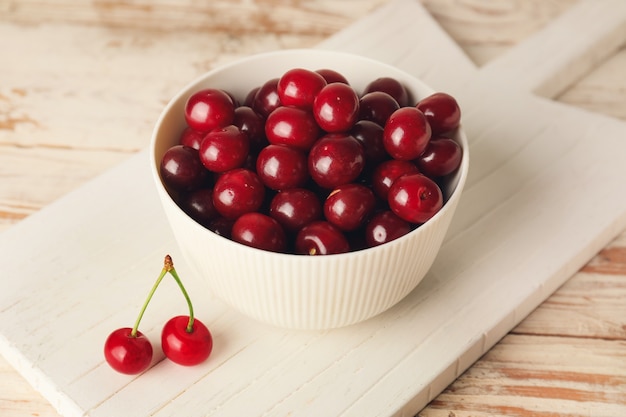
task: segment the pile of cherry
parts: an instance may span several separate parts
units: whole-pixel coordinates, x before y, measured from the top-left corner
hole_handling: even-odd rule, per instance
[[[241,103],[227,91],[217,88],[206,88],[191,94],[186,103],[184,113],[187,126],[174,146],[166,151],[160,165],[161,178],[176,202],[190,217],[210,230],[245,245],[270,251],[314,255],[336,254],[383,244],[406,234],[435,215],[444,204],[441,186],[461,164],[462,148],[452,137],[460,122],[461,113],[455,97],[439,92],[414,102],[407,88],[395,78],[381,77],[371,81],[360,95],[342,74],[329,69],[315,71],[294,68],[250,91]]]

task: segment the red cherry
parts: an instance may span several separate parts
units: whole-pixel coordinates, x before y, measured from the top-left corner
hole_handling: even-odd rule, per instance
[[[320,130],[311,112],[300,108],[281,106],[274,110],[267,118],[265,126],[265,133],[270,144],[293,146],[303,150],[309,150],[313,144],[319,137]]]
[[[397,178],[407,174],[414,174],[419,172],[418,168],[414,163],[407,161],[403,161],[391,159],[381,163],[374,169],[371,180],[372,188],[375,194],[386,202],[389,190]]]
[[[243,214],[250,212],[257,211],[261,206],[263,202],[265,194],[265,188],[258,175],[251,171],[243,168],[237,168],[221,175],[216,182],[213,191],[213,203],[217,211],[225,218],[234,220]]]
[[[189,127],[186,127],[183,131],[179,139],[179,144],[194,148],[194,149],[198,150],[200,146],[202,140],[206,134],[206,132],[196,130]]]
[[[233,123],[235,106],[230,96],[224,91],[217,89],[205,89],[192,94],[186,102],[184,115],[188,125],[193,129],[207,132],[216,128],[226,126]]]
[[[401,82],[394,78],[388,77],[381,77],[374,80],[367,85],[363,93],[364,95],[375,91],[385,92],[395,99],[400,107],[404,107],[410,105],[410,96],[405,86]]]
[[[262,149],[257,158],[256,163],[256,172],[263,183],[268,187],[274,190],[282,190],[299,187],[303,186],[309,178],[307,163],[307,155],[302,151],[293,147],[277,145],[269,145]]]
[[[318,197],[313,191],[303,188],[292,188],[294,189],[284,190],[276,194],[271,201],[269,211],[270,216],[274,218],[289,232],[296,232],[306,225],[322,218],[322,205]]]
[[[189,366],[200,364],[208,358],[212,350],[213,344],[212,336],[207,327],[197,319],[194,319],[191,330],[188,329],[189,316],[181,316],[174,317],[167,321],[162,330],[161,339],[161,343],[164,354],[167,358],[180,365]]]
[[[265,82],[257,91],[252,101],[251,107],[263,117],[267,117],[270,113],[281,105],[280,99],[277,91],[278,77]]]
[[[347,78],[342,74],[334,70],[326,68],[322,68],[315,71],[319,74],[325,79],[327,84],[338,82],[346,84],[349,84]]]
[[[319,220],[311,223],[303,227],[297,235],[295,243],[295,250],[297,254],[308,255],[324,255],[345,253],[350,250],[349,242],[343,233],[336,227],[328,222]]]
[[[256,151],[267,145],[267,140],[265,136],[265,122],[263,118],[250,107],[246,106],[241,106],[235,109],[235,115],[233,125],[237,126],[241,132],[243,132],[249,138],[250,144],[250,149]]]
[[[286,237],[281,225],[273,218],[264,214],[256,212],[252,212],[241,215],[235,222],[232,228],[231,238],[235,241],[245,245],[264,250],[275,252],[284,252],[286,249]]]
[[[360,107],[359,116],[359,120],[370,120],[382,126],[384,126],[391,114],[400,108],[399,104],[393,97],[386,93],[381,91],[374,91],[361,96],[359,107]]]
[[[175,145],[166,151],[161,161],[160,167],[160,171],[163,181],[167,186],[179,191],[187,191],[195,189],[201,186],[208,179],[208,174],[202,165],[198,152],[196,149],[183,145]]]
[[[248,155],[250,145],[248,136],[242,132],[235,125],[230,125],[225,127],[215,129],[207,134],[200,144],[199,155],[202,164],[210,171],[219,173],[240,167],[244,164]]]
[[[368,247],[374,247],[389,242],[409,233],[411,230],[411,224],[402,219],[389,210],[385,210],[373,216],[366,226],[365,231],[365,240]]]
[[[431,95],[419,101],[416,106],[419,110],[423,112],[427,119],[434,135],[444,134],[452,131],[459,126],[461,117],[461,110],[455,98],[446,93],[439,92]]]
[[[444,137],[431,140],[423,153],[417,158],[416,162],[422,173],[432,178],[441,177],[449,174],[455,171],[460,165],[462,157],[462,149],[460,145],[452,139]]]
[[[319,73],[301,68],[294,68],[284,73],[280,78],[277,85],[277,90],[281,103],[286,106],[293,106],[306,109],[310,109],[317,94],[326,84],[326,80]]]
[[[383,139],[383,143],[386,150],[393,158],[401,160],[412,160],[418,157],[425,149],[431,137],[431,129],[423,113],[415,107],[404,107],[395,111],[389,118],[384,128]]]
[[[412,174],[402,176],[395,181],[389,190],[388,199],[389,206],[394,213],[402,219],[411,223],[419,224],[424,223],[436,214],[441,208],[443,204],[443,198],[441,190],[437,184],[431,179],[421,174]]]
[[[181,198],[180,204],[181,208],[193,219],[200,224],[206,227],[210,225],[211,223],[219,214],[215,208],[212,199],[213,193],[211,188],[201,188],[190,193]]]
[[[107,337],[104,347],[104,355],[107,362],[113,369],[121,373],[132,375],[141,373],[148,368],[152,360],[153,350],[151,343],[145,335],[138,331],[133,337],[132,333],[132,328],[121,328],[114,331]]]
[[[309,172],[312,178],[319,186],[330,189],[346,183],[352,182],[359,176],[363,169],[365,162],[365,155],[364,150],[359,141],[349,134],[328,134],[321,138],[314,144],[309,153],[308,160]]]
[[[359,110],[359,99],[353,88],[346,84],[342,83],[330,83],[320,90],[315,99],[313,105],[313,114],[318,125],[326,132],[346,132],[350,130],[358,118]]]
[[[369,170],[375,167],[381,162],[390,158],[385,149],[383,143],[383,127],[372,121],[366,120],[359,120],[354,126],[350,133],[354,137],[362,144],[364,150],[367,167]]]
[[[333,190],[325,200],[323,208],[325,219],[343,231],[353,231],[364,225],[369,216],[372,214],[376,204],[376,199],[371,189],[363,185],[353,183],[341,185]]]

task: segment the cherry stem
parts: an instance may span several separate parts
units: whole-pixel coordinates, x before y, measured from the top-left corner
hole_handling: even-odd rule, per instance
[[[130,334],[131,337],[136,337],[137,335],[139,324],[150,301],[160,283],[168,271],[167,266],[167,261],[165,265],[160,274],[148,295],[142,307]]]
[[[191,300],[185,288],[174,267],[171,257],[168,254],[165,259],[165,268],[170,273],[175,280],[184,296],[188,305],[189,311],[189,318],[186,330],[187,333],[192,333],[193,331],[194,316],[193,307]]]

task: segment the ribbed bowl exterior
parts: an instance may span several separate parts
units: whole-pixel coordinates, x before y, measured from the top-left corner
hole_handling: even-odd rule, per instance
[[[158,167],[164,152],[175,143],[184,125],[183,108],[187,97],[198,89],[208,87],[222,88],[240,96],[269,79],[278,77],[288,69],[298,67],[313,69],[330,68],[341,71],[358,91],[368,82],[383,75],[398,78],[411,90],[416,99],[431,94],[432,90],[413,77],[388,65],[355,55],[318,50],[292,50],[257,55],[214,70],[189,85],[167,105],[156,125],[151,144],[151,164],[154,178],[165,212],[182,253],[193,270],[206,281],[215,295],[242,313],[254,319],[281,327],[297,329],[329,329],[357,323],[381,313],[400,301],[419,284],[433,263],[457,206],[467,174],[468,157],[466,137],[459,131],[456,138],[464,148],[463,164],[452,183],[453,190],[443,190],[449,197],[441,211],[426,223],[407,235],[381,246],[339,255],[311,256],[273,253],[244,246],[215,234],[195,222],[176,205],[161,182]]]

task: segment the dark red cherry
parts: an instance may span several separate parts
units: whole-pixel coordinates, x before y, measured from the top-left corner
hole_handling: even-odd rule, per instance
[[[202,164],[210,171],[219,173],[240,167],[244,164],[248,155],[250,145],[248,136],[242,132],[235,125],[231,125],[221,128],[217,128],[208,133],[202,141],[200,145],[199,154]]]
[[[235,115],[233,123],[242,132],[248,136],[250,144],[250,150],[257,151],[268,144],[265,134],[265,120],[249,106],[241,106],[235,109]]]
[[[206,227],[210,225],[211,221],[219,215],[213,204],[213,192],[212,188],[201,188],[185,195],[181,200],[180,205],[183,210],[193,219],[200,224]]]
[[[316,142],[311,149],[308,156],[308,165],[311,178],[321,187],[330,189],[346,183],[352,182],[359,176],[363,169],[365,162],[365,153],[363,148],[359,141],[349,134],[327,134]]]
[[[360,99],[360,103],[359,120],[370,120],[382,126],[384,126],[391,114],[400,108],[399,104],[393,97],[386,93],[381,91],[374,91],[363,95]]]
[[[260,89],[262,87],[258,86],[260,87],[255,87],[250,90],[246,95],[242,104],[242,106],[251,107],[253,106],[253,103],[257,93]]]
[[[197,92],[191,95],[188,99],[185,106],[185,120],[190,127],[196,130],[208,132],[216,128],[227,126],[233,122],[235,106],[229,94],[221,90],[208,88]]]
[[[219,216],[210,221],[208,225],[205,227],[209,230],[220,236],[230,239],[233,225],[235,220]]]
[[[206,181],[208,174],[201,162],[197,150],[193,148],[183,145],[175,145],[166,151],[161,161],[160,168],[160,173],[165,185],[179,191],[189,191],[198,188]]]
[[[243,214],[250,212],[257,211],[263,203],[265,195],[265,187],[255,172],[242,168],[236,168],[220,175],[215,184],[213,191],[213,203],[216,209],[223,217],[234,220]]]
[[[277,91],[278,77],[265,82],[257,91],[251,105],[252,108],[263,117],[266,118],[270,113],[281,105],[280,99]]]
[[[233,224],[231,237],[236,242],[259,249],[275,252],[285,252],[287,239],[284,231],[281,225],[273,218],[267,215],[257,212],[252,212],[241,215]]]
[[[270,202],[269,215],[277,220],[287,232],[296,232],[306,225],[322,218],[322,205],[316,193],[308,189],[302,188],[291,188],[293,189],[284,190],[277,193]]]
[[[355,138],[362,144],[365,156],[366,164],[370,169],[373,168],[383,161],[391,158],[386,151],[383,144],[383,127],[372,121],[366,120],[359,120],[354,126],[350,133]]]
[[[327,84],[325,79],[319,73],[301,68],[294,68],[284,73],[280,78],[277,85],[277,90],[281,103],[286,106],[292,106],[306,109],[310,109],[316,96],[323,87]]]
[[[422,173],[432,178],[441,177],[449,174],[455,171],[460,165],[462,157],[462,149],[460,145],[452,139],[444,137],[440,137],[431,140],[425,150],[416,160],[417,165]]]
[[[304,150],[309,150],[320,134],[320,129],[310,111],[299,108],[281,106],[274,110],[267,118],[265,125],[265,132],[267,139],[271,144],[292,146]]]
[[[337,227],[326,221],[320,220],[311,223],[305,226],[298,232],[295,242],[295,253],[303,255],[325,255],[345,253],[350,251],[350,246],[348,241],[344,234]]]
[[[395,181],[389,190],[388,199],[389,206],[394,213],[402,219],[411,223],[418,224],[424,223],[431,218],[442,208],[443,202],[443,196],[441,190],[437,184],[431,179],[422,174],[411,174],[402,176]]]
[[[261,150],[256,161],[256,172],[263,183],[268,187],[274,190],[282,190],[299,187],[303,186],[309,178],[307,163],[307,156],[304,151],[289,146],[275,145],[270,144]]]
[[[431,137],[431,129],[423,113],[415,107],[404,107],[395,111],[389,118],[384,128],[383,139],[383,143],[386,150],[393,158],[401,160],[412,160],[418,157],[425,149]]]
[[[419,173],[418,167],[413,162],[390,159],[381,163],[374,169],[371,179],[371,185],[374,192],[378,197],[386,202],[389,190],[396,179],[404,175]]]
[[[400,107],[410,106],[410,94],[404,85],[397,79],[390,77],[381,77],[374,80],[367,85],[363,93],[364,95],[371,92],[378,91],[384,92],[388,94],[396,100]]]
[[[385,210],[376,214],[370,219],[365,228],[365,240],[368,247],[374,247],[389,242],[409,233],[412,229],[410,223],[402,219],[389,210]]]
[[[318,125],[326,132],[346,132],[350,130],[358,118],[359,110],[359,99],[353,88],[346,84],[342,83],[330,83],[320,90],[315,99],[313,105],[313,114]]]
[[[438,135],[450,132],[459,127],[461,116],[461,110],[455,98],[447,93],[439,92],[431,95],[419,101],[416,106],[419,110],[423,112],[427,119],[432,129],[433,135]]]
[[[337,71],[330,69],[326,68],[322,68],[315,71],[319,74],[325,79],[327,84],[338,82],[346,84],[349,84],[347,78],[342,74]]]
[[[376,199],[371,189],[363,185],[352,183],[339,186],[332,191],[324,202],[323,208],[325,219],[343,231],[353,231],[364,225],[366,221],[373,212],[376,204]]]

